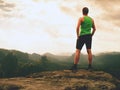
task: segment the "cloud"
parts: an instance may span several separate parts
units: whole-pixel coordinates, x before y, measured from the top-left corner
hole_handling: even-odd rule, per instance
[[[103,13],[101,16],[102,19],[114,24],[117,26],[120,26],[119,20],[120,22],[120,16],[119,18],[120,14],[119,12],[120,8],[119,6],[120,4],[120,0],[93,0],[88,2],[92,3],[90,4],[97,6],[102,9]]]
[[[69,0],[64,0],[66,1],[62,1],[59,6],[62,12],[66,14],[75,18],[79,16],[80,16],[81,11],[82,7],[83,7],[79,1]]]
[[[3,12],[8,12],[12,11],[12,9],[16,6],[12,3],[8,3],[4,1],[0,0],[0,10],[5,11]]]
[[[60,7],[61,11],[70,16],[71,16],[75,17],[79,15],[78,14],[75,9],[74,11],[74,8],[66,7],[67,6],[62,6]]]
[[[15,8],[15,4],[14,3],[10,3],[2,0],[0,0],[0,8],[1,14],[0,12],[0,17],[9,17],[13,16],[11,13],[14,9]]]
[[[60,37],[59,31],[55,28],[51,29],[51,26],[50,28],[46,28],[44,31],[51,37],[53,38],[57,38]]]

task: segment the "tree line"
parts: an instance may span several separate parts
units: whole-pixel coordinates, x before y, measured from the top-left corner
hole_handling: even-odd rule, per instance
[[[12,77],[21,76],[25,76],[32,73],[40,72],[44,71],[57,70],[61,70],[67,68],[68,65],[66,65],[63,63],[58,63],[60,64],[52,62],[47,59],[47,56],[41,56],[41,58],[37,61],[30,60],[29,58],[25,58],[29,60],[20,61],[19,58],[17,58],[15,54],[11,52],[10,52],[5,55],[3,55],[0,53],[0,57],[2,55],[2,59],[0,61],[0,77]]]
[[[1,50],[0,51],[0,77],[10,77],[25,76],[30,74],[33,73],[41,72],[46,71],[61,70],[68,69],[72,66],[74,57],[74,54],[70,56],[67,56],[67,58],[63,58],[58,56],[52,56],[50,57],[46,55],[39,56],[35,55],[35,56],[31,58],[28,53],[24,53],[19,51]],[[93,66],[94,70],[103,71],[110,73],[114,76],[120,79],[120,61],[120,53],[104,53],[95,56],[94,54],[93,59]],[[87,56],[85,55],[81,55],[80,62],[78,66],[79,69],[86,69],[86,68],[88,64],[87,60]],[[58,58],[59,60],[56,59]],[[33,59],[34,57],[34,61]]]

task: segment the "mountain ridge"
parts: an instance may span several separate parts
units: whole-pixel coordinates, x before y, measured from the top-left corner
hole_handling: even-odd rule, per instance
[[[55,55],[50,53],[44,54],[46,55],[41,55],[36,53],[30,54],[25,52],[17,51],[19,50],[14,50],[0,49],[0,77],[3,76],[4,68],[2,69],[1,65],[5,58],[8,53],[13,53],[13,55],[17,58],[18,70],[16,73],[21,75],[21,73],[21,72],[25,72],[23,73],[22,74],[22,75],[26,75],[31,73],[36,72],[48,70],[48,71],[51,70],[58,70],[69,69],[73,63],[74,58],[74,54],[73,54],[70,56],[63,56]],[[107,72],[113,75],[119,79],[120,79],[120,64],[119,66],[120,60],[119,61],[120,57],[120,52],[113,52],[109,53],[103,53],[95,55],[93,55],[93,65],[94,69],[99,71],[100,70]],[[80,69],[84,69],[86,68],[88,64],[87,55],[83,54],[82,53],[80,57],[80,61],[78,65],[78,66]],[[6,71],[7,69],[8,65],[7,67],[6,65]],[[19,74],[18,72],[19,70]]]

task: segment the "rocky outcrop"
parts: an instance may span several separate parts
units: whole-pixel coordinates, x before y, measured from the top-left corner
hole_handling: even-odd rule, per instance
[[[17,78],[1,79],[0,78],[0,82],[1,86],[3,83],[4,85],[13,84],[11,85],[22,87],[17,89],[18,90],[117,90],[118,87],[117,86],[119,83],[120,82],[111,75],[102,71],[94,71],[82,70],[78,70],[78,72],[74,73],[73,73],[69,70],[64,70],[62,71],[50,71],[39,73],[35,73],[30,75],[26,77]]]
[[[73,73],[69,70],[65,70],[63,71],[59,71],[49,72],[45,72],[38,74],[39,73],[31,75],[30,77],[35,78],[41,77],[48,82],[52,84],[50,85],[58,86],[58,87],[62,89],[60,90],[114,90],[116,89],[116,85],[112,82],[116,82],[113,80],[115,80],[111,75],[102,71],[93,71],[81,70],[77,71],[79,72]]]

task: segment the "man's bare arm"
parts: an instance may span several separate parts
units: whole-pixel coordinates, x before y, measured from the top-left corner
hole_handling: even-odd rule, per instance
[[[96,27],[93,19],[93,23],[92,28],[93,28],[92,32],[92,36],[93,36],[96,30]]]
[[[78,39],[79,37],[79,29],[81,24],[82,18],[79,18],[77,25],[76,31],[77,37]]]

